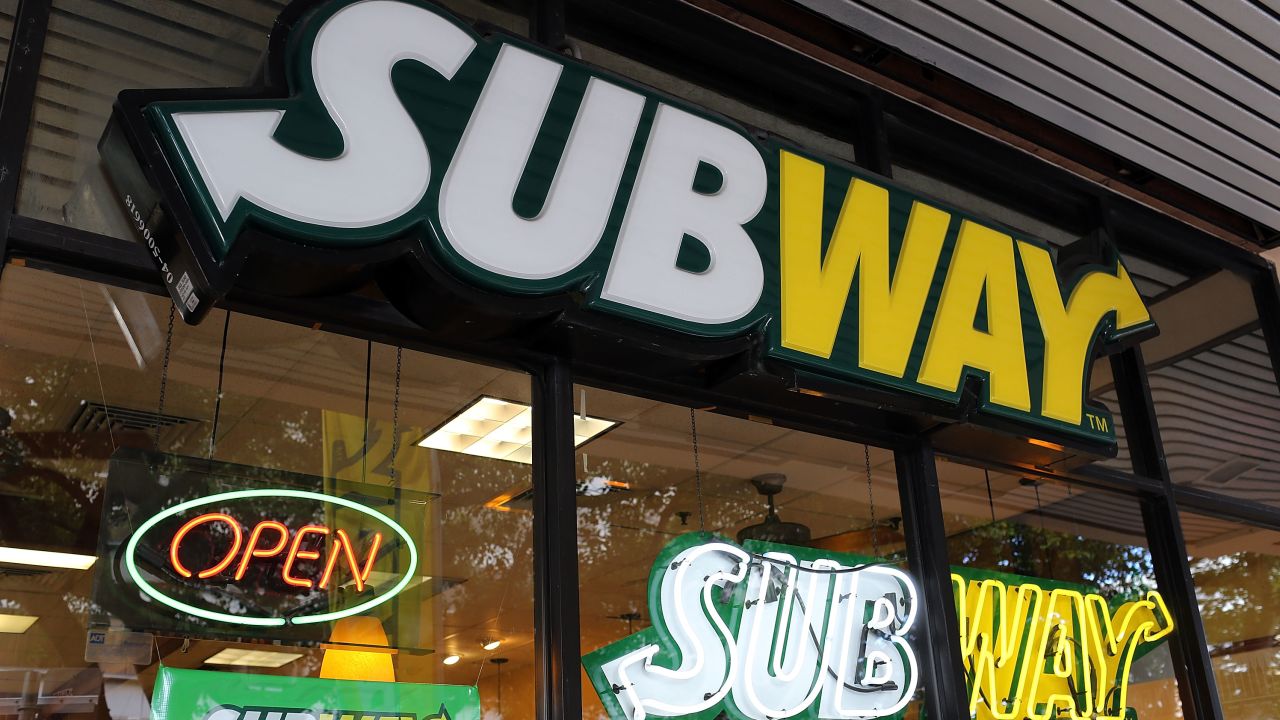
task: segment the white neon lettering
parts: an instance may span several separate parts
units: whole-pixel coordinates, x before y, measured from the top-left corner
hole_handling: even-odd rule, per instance
[[[661,595],[665,622],[679,650],[680,662],[676,668],[666,668],[654,661],[659,646],[649,645],[607,664],[604,670],[623,690],[618,697],[629,717],[635,720],[642,720],[650,713],[668,717],[694,714],[715,706],[729,693],[737,650],[729,629],[714,607],[712,593],[726,584],[740,582],[746,574],[749,555],[741,549],[725,543],[710,543],[685,550],[668,567],[661,580]]]
[[[695,714],[723,704],[733,715],[759,720],[781,720],[814,711],[823,720],[848,720],[886,717],[901,711],[914,695],[918,679],[915,655],[904,637],[914,626],[917,610],[915,585],[904,572],[888,566],[848,567],[832,559],[797,560],[791,553],[774,551],[756,557],[729,543],[711,542],[684,550],[650,581],[661,583],[661,605],[654,608],[655,624],[665,627],[679,651],[657,657],[663,648],[652,643],[599,665],[627,720],[642,720],[650,714],[671,717]],[[713,603],[731,593],[742,605],[733,630],[726,626]]]
[[[766,560],[753,567],[747,582],[747,606],[744,610],[737,641],[745,649],[736,680],[733,699],[743,713],[758,720],[792,717],[810,707],[820,690],[825,659],[818,643],[825,633],[830,607],[828,597],[832,582],[838,575],[827,572],[803,572],[795,558],[787,553],[767,553],[764,557],[781,561],[775,564]],[[810,568],[814,570],[836,570],[842,566],[832,561],[817,561]],[[771,600],[781,588],[783,596]]]

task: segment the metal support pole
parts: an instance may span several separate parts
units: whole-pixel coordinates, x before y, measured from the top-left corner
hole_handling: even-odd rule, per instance
[[[530,11],[530,36],[533,40],[553,49],[559,50],[565,46],[566,31],[565,26],[565,0],[532,0]]]
[[[24,673],[21,693],[18,708],[18,720],[35,720],[40,707],[39,699],[43,676],[43,671],[29,670]]]
[[[1165,491],[1162,495],[1144,497],[1141,501],[1143,518],[1156,580],[1173,617],[1176,631],[1169,638],[1183,713],[1198,720],[1221,720],[1222,713],[1197,599],[1195,585],[1190,571],[1185,540],[1164,453],[1141,350],[1134,346],[1112,356],[1111,362],[1128,443],[1136,474],[1162,481]]]
[[[1277,383],[1280,384],[1280,280],[1274,268],[1268,271],[1263,271],[1253,283],[1254,294],[1260,325],[1266,344]]]
[[[895,452],[904,518],[903,525],[910,567],[920,586],[920,611],[917,634],[923,641],[916,643],[921,659],[927,717],[933,720],[969,720],[967,690],[961,656],[959,623],[952,589],[945,531],[933,450],[926,439],[921,439],[913,446]]]
[[[562,361],[553,361],[533,375],[533,538],[534,572],[536,719],[556,720],[581,717],[580,649],[578,580],[576,484],[574,456],[572,374]]]
[[[885,177],[892,177],[892,167],[882,98],[878,93],[873,92],[863,97],[859,103],[859,114],[854,123],[854,141],[855,159],[858,165]]]
[[[39,70],[52,0],[20,0],[17,8],[0,97],[0,273],[7,261],[7,249],[11,223],[15,210],[39,74]]]

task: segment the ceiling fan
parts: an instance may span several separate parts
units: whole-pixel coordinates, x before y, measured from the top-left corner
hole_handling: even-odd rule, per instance
[[[766,497],[768,508],[764,520],[760,523],[745,527],[738,532],[737,539],[741,543],[751,540],[793,545],[806,545],[811,539],[811,530],[805,524],[782,521],[777,512],[774,497],[781,492],[786,482],[786,475],[779,473],[768,473],[755,476],[749,480],[760,494]]]
[[[764,521],[744,528],[736,535],[740,543],[750,540],[819,548],[841,552],[865,554],[868,549],[882,544],[890,546],[906,542],[901,530],[901,517],[889,517],[878,522],[873,526],[848,531],[814,539],[810,527],[800,523],[783,521],[777,513],[774,497],[782,491],[786,482],[786,476],[780,473],[769,473],[754,477],[749,480],[767,500],[768,508]]]

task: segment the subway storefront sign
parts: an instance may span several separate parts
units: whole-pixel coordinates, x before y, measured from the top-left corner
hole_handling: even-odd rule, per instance
[[[740,546],[710,534],[692,533],[673,540],[655,559],[647,587],[651,626],[583,657],[585,671],[612,720],[642,720],[648,717],[727,717],[737,720],[773,720],[787,718],[902,718],[919,682],[916,638],[917,590],[910,576],[884,560],[811,548],[750,541]],[[1157,590],[1138,591],[1125,598],[1107,598],[1082,585],[955,567],[951,578],[958,611],[962,660],[969,689],[969,716],[983,720],[1074,718],[1081,720],[1125,720],[1136,717],[1128,705],[1129,672],[1134,660],[1157,648],[1173,631],[1173,620]]]
[[[464,295],[484,311],[492,332],[523,323],[574,325],[576,318],[612,317],[615,338],[660,329],[659,343],[705,342],[747,338],[782,366],[951,408],[960,415],[1107,449],[1115,444],[1111,415],[1085,398],[1094,350],[1154,332],[1154,325],[1118,254],[1104,242],[1084,243],[1059,259],[1039,240],[909,192],[885,179],[809,152],[634,83],[512,37],[480,34],[432,4],[407,0],[334,1],[291,5],[276,25],[264,85],[245,89],[123,92],[102,147],[125,208],[150,250],[183,317],[195,323],[236,282],[288,294],[372,278],[411,316],[426,326],[448,326],[453,310],[441,294]]]

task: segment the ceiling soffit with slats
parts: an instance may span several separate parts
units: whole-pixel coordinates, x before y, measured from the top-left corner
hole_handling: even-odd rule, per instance
[[[1013,0],[795,0],[798,4],[860,32],[1054,124],[1149,171],[1177,183],[1264,226],[1280,229],[1280,0],[1060,0],[1028,2]]]

